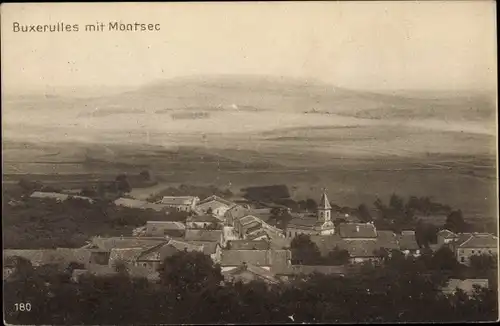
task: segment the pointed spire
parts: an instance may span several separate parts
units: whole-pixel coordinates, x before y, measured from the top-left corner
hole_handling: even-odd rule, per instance
[[[324,210],[328,210],[332,208],[329,202],[328,198],[326,194],[326,187],[325,189],[324,187],[323,192],[318,208],[319,209]]]

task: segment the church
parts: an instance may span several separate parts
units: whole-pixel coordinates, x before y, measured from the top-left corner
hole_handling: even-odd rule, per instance
[[[291,220],[289,222],[285,231],[285,236],[289,239],[301,234],[314,235],[329,235],[334,234],[335,228],[332,219],[332,209],[325,191],[322,195],[320,202],[317,208],[317,212],[315,216],[296,216]]]

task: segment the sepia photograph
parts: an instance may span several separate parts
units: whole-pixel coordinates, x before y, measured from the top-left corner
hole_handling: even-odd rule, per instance
[[[125,325],[409,323],[492,322],[499,321],[498,278],[498,142],[496,2],[478,1],[339,1],[79,3],[2,3],[1,8],[1,60],[3,317],[5,325]]]

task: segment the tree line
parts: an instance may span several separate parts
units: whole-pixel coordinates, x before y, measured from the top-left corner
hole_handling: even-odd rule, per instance
[[[277,285],[268,285],[260,281],[224,283],[219,266],[213,264],[209,257],[199,253],[180,252],[165,259],[160,270],[160,282],[156,284],[129,275],[126,269],[115,275],[106,277],[86,276],[76,283],[70,281],[71,269],[62,271],[50,266],[36,268],[25,262],[18,262],[15,273],[4,283],[5,319],[8,324],[58,324],[65,325],[88,324],[153,324],[240,323],[327,323],[350,322],[420,322],[487,321],[496,320],[498,315],[496,289],[478,289],[471,297],[460,291],[447,297],[439,290],[447,281],[442,272],[427,271],[419,262],[399,256],[388,258],[383,265],[376,268],[369,264],[364,265],[357,274],[341,276],[314,274],[308,276],[302,275]],[[18,311],[15,304],[21,302],[30,303],[31,311]]]

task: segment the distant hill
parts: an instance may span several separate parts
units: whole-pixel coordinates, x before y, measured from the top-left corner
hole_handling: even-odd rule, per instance
[[[363,135],[363,139],[376,142],[379,137],[392,138],[396,133],[385,133],[388,128],[402,127],[402,132],[397,134],[405,139],[407,130],[413,135],[427,134],[423,143],[433,139],[432,152],[448,148],[453,135],[437,138],[428,131],[460,133],[464,138],[468,134],[495,134],[495,100],[488,94],[417,93],[397,92],[384,94],[340,88],[320,81],[260,76],[231,76],[201,76],[177,78],[155,82],[125,92],[88,98],[73,98],[66,96],[43,96],[37,95],[7,98],[3,102],[3,129],[5,138],[47,142],[66,140],[96,143],[117,143],[152,144],[164,146],[191,145],[198,146],[238,148],[246,147],[255,138],[261,139],[261,133],[275,132],[274,141],[283,140],[289,145],[289,129],[307,130],[307,141],[324,140],[314,144],[324,146],[331,137],[331,128],[367,126],[367,128],[348,129],[347,139],[352,140],[351,133]],[[343,141],[343,130],[334,129],[335,139]],[[474,147],[482,140],[474,138],[466,144]],[[408,147],[403,141],[400,146]]]

